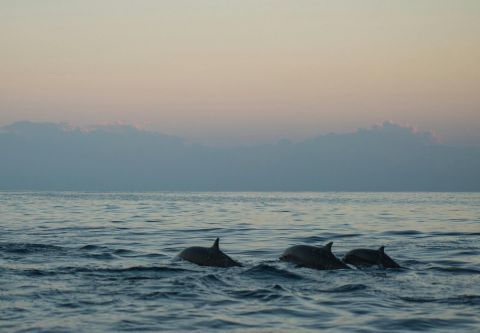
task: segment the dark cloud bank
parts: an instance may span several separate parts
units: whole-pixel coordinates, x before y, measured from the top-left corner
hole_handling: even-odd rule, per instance
[[[480,191],[480,148],[451,147],[440,144],[428,133],[418,133],[408,128],[389,123],[348,134],[331,134],[296,143],[281,140],[278,144],[233,148],[217,148],[187,144],[178,138],[136,129],[128,126],[108,126],[85,131],[60,124],[46,123],[19,122],[0,128],[0,190],[126,190],[211,190],[234,191],[466,191]]]

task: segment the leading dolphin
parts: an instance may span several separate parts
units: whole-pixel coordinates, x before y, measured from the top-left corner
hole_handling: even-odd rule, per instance
[[[322,247],[303,245],[297,245],[286,249],[281,256],[279,260],[290,262],[302,267],[312,268],[321,270],[342,269],[348,269],[349,267],[334,255],[331,250],[333,242],[331,242]]]
[[[402,267],[386,254],[384,250],[384,246],[381,246],[378,250],[368,249],[356,249],[352,250],[346,254],[343,258],[344,262],[352,265],[358,268],[363,268],[367,267],[378,266],[384,268],[400,268]]]
[[[219,249],[219,238],[216,239],[212,247],[202,247],[196,246],[187,248],[182,251],[178,254],[178,257],[201,266],[226,267],[242,266],[241,264],[234,260],[224,253]]]

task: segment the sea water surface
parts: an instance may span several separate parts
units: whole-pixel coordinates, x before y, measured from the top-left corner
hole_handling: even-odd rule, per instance
[[[158,332],[162,331],[297,332],[323,331],[328,332],[401,332],[420,331],[443,332],[480,332],[480,193],[150,193],[0,192],[0,332]],[[333,252],[341,258],[349,249],[386,247],[386,252],[405,268],[401,269],[381,269],[321,271],[296,267],[277,259],[286,247],[296,244],[322,245],[333,240]],[[174,258],[177,253],[188,246],[211,246],[216,237],[220,237],[220,248],[245,266],[225,269],[196,266]]]

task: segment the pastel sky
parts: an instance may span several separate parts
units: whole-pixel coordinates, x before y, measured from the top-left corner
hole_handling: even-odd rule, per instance
[[[204,0],[141,1],[111,0],[30,0],[1,0],[0,5],[0,125],[20,120],[70,122],[79,125],[119,122],[132,124],[210,144],[230,144],[264,142],[285,138],[298,139],[329,132],[346,132],[387,120],[435,131],[444,142],[480,145],[480,0],[341,0],[337,1],[305,0]]]

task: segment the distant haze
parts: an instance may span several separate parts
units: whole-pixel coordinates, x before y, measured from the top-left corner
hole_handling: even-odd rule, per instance
[[[453,147],[440,143],[431,133],[418,131],[387,122],[381,125],[344,134],[333,134],[318,136],[297,143],[286,140],[273,144],[231,148],[211,147],[187,143],[180,138],[142,130],[129,126],[116,125],[94,127],[87,130],[62,124],[46,123],[18,122],[0,128],[0,190],[113,190],[117,191],[180,190],[265,191],[480,191],[480,148]]]
[[[331,132],[349,132],[388,120],[434,130],[446,144],[480,145],[480,0],[404,0],[400,1],[358,0],[333,1],[249,0],[234,1],[194,0],[165,1],[143,0],[62,1],[58,0],[6,0],[0,3],[0,126],[21,120],[74,123],[79,125],[127,123],[147,129],[181,136],[190,142],[221,146],[245,144],[272,143],[284,137],[299,140]]]

